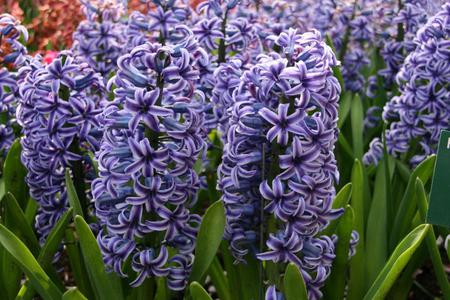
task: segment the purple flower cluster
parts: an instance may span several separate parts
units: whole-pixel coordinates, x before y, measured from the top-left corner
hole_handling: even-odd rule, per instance
[[[179,0],[167,1],[151,1],[156,5],[156,9],[149,6],[151,2],[147,0],[149,7],[147,14],[135,11],[130,14],[126,30],[127,46],[128,50],[132,50],[133,48],[146,42],[159,43],[164,44],[168,43],[175,44],[185,36],[184,27],[191,25],[191,21],[190,19],[192,12],[190,6],[183,1]]]
[[[13,142],[15,137],[13,128],[13,124],[15,123],[14,117],[15,111],[15,106],[17,102],[16,96],[18,91],[17,80],[17,75],[5,68],[1,68],[0,71],[0,140],[0,156],[4,157]]]
[[[64,181],[64,173],[66,168],[71,168],[73,172],[86,173],[93,167],[83,156],[83,151],[92,150],[98,147],[98,130],[99,124],[95,117],[100,111],[98,105],[98,96],[102,91],[102,78],[81,59],[73,56],[70,52],[63,52],[49,65],[42,64],[38,58],[33,59],[30,64],[19,69],[24,79],[20,82],[20,97],[17,112],[17,119],[23,130],[23,137],[21,141],[23,149],[21,156],[23,163],[28,171],[26,178],[30,191],[30,196],[39,203],[39,207],[36,219],[36,228],[40,237],[44,239],[67,207],[67,193]],[[82,177],[78,186],[83,185],[86,177]]]
[[[92,68],[103,76],[107,80],[111,74],[116,68],[116,63],[119,56],[123,54],[124,50],[125,38],[125,25],[119,20],[125,9],[124,5],[121,0],[105,0],[101,1],[93,0],[83,0],[82,2],[87,19],[81,22],[78,27],[73,36],[74,41],[73,50],[76,54],[84,57]]]
[[[265,296],[265,300],[284,300],[285,298],[283,294],[281,292],[277,291],[275,286],[273,285],[272,285],[267,288]]]
[[[28,39],[28,32],[26,28],[20,24],[21,23],[12,16],[8,14],[0,14],[0,65],[11,64],[17,66],[23,63],[27,52],[26,47],[20,42],[20,38],[23,37],[25,41]]]
[[[17,82],[18,76],[15,69],[25,62],[26,48],[18,41],[22,36],[25,41],[28,37],[28,32],[13,16],[3,13],[0,17],[0,156],[4,156],[10,147],[14,140],[15,136],[13,127],[15,123],[15,112],[17,104],[18,88]]]
[[[419,3],[413,3],[416,1],[407,1],[393,20],[393,23],[402,26],[402,36],[400,36],[398,31],[388,37],[380,53],[385,63],[386,67],[378,72],[385,79],[387,87],[393,84],[396,76],[402,65],[407,54],[413,51],[416,45],[413,41],[417,31],[427,20],[427,15],[423,6]]]
[[[96,154],[99,166],[99,177],[92,184],[97,216],[102,228],[98,236],[98,241],[102,250],[105,263],[120,275],[127,276],[123,270],[124,265],[130,257],[132,269],[138,274],[130,284],[137,287],[148,277],[154,276],[158,277],[167,276],[167,284],[171,290],[181,290],[185,288],[192,263],[196,237],[201,220],[199,215],[191,213],[190,208],[195,202],[201,184],[193,166],[205,148],[204,136],[202,129],[204,122],[202,103],[204,94],[194,87],[199,77],[197,60],[202,59],[203,50],[193,43],[165,46],[155,43],[144,43],[118,59],[118,74],[110,80],[109,84],[114,91],[115,99],[103,112],[104,134],[100,149]]]
[[[221,164],[218,171],[219,177],[218,186],[223,192],[222,200],[225,205],[227,218],[226,237],[230,242],[232,252],[237,261],[243,261],[248,253],[256,253],[259,260],[269,260],[280,263],[293,262],[300,268],[307,284],[310,298],[317,299],[321,296],[320,288],[329,274],[334,255],[334,242],[329,236],[320,236],[320,231],[341,214],[341,210],[332,210],[332,202],[335,194],[334,185],[339,176],[333,151],[337,136],[337,112],[340,87],[336,78],[332,74],[331,69],[337,62],[332,51],[322,40],[319,32],[313,31],[300,34],[294,28],[270,38],[280,51],[260,55],[257,62],[242,74],[239,85],[232,95],[234,103],[230,111],[228,132]],[[265,240],[268,250],[257,249],[257,245]]]
[[[417,154],[409,161],[413,165],[418,164],[427,156],[435,152],[441,130],[449,128],[450,91],[448,84],[450,77],[450,4],[446,3],[434,17],[430,18],[426,25],[420,28],[414,40],[416,47],[414,51],[406,57],[405,62],[396,78],[400,91],[400,95],[392,98],[384,107],[383,116],[384,121],[389,124],[389,129],[385,132],[387,149],[391,155],[396,156],[411,151]],[[375,141],[367,156],[374,157],[378,153]]]

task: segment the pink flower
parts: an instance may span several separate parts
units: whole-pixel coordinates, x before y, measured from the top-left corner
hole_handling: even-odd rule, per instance
[[[49,64],[57,57],[58,53],[58,52],[50,50],[46,52],[43,58],[43,60],[45,64]]]

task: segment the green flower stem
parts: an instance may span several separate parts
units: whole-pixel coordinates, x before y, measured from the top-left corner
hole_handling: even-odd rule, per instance
[[[86,196],[85,176],[84,171],[83,163],[83,159],[81,159],[73,162],[71,167],[74,185],[77,194],[81,205],[84,216],[88,218],[88,206],[89,202]],[[83,154],[79,146],[79,141],[77,137],[75,137],[72,143],[69,148],[70,151],[81,156],[84,155]]]

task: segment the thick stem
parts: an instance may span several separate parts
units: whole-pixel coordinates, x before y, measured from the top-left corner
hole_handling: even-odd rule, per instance
[[[226,28],[228,13],[228,9],[226,9],[225,13],[221,26],[221,31],[223,35],[223,38],[220,39],[218,51],[218,62],[219,64],[225,62],[226,60],[226,47],[225,42],[226,32]]]
[[[83,164],[82,159],[72,162],[72,167],[71,167],[75,189],[77,193],[84,215],[88,217],[88,206],[89,204],[86,195],[85,178]],[[79,145],[79,141],[77,137],[75,137],[72,143],[69,148],[70,151],[81,156],[83,155],[80,149]]]

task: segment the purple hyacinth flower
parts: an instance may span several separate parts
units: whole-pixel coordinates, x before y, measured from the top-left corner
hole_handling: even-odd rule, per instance
[[[130,123],[130,130],[135,130],[142,119],[146,125],[155,132],[159,132],[159,121],[157,117],[165,117],[170,115],[171,111],[158,106],[155,104],[160,96],[160,92],[158,89],[148,92],[142,89],[140,89],[135,91],[134,97],[128,99],[125,104],[125,109],[133,115],[133,117]]]
[[[165,267],[168,259],[168,251],[166,247],[161,247],[160,253],[155,258],[155,252],[151,249],[147,249],[143,251],[137,253],[133,256],[132,267],[135,272],[138,272],[138,276],[134,281],[129,284],[132,286],[137,286],[141,285],[146,278],[150,276],[159,276],[157,277],[167,276],[169,273],[169,269]]]
[[[286,170],[279,175],[283,179],[288,179],[296,175],[298,179],[302,178],[307,172],[314,172],[320,165],[317,159],[320,155],[319,147],[310,147],[309,149],[303,146],[299,138],[295,137],[293,140],[291,153],[283,155],[280,155],[280,168]]]
[[[299,206],[301,201],[295,193],[291,192],[285,193],[283,185],[279,178],[275,178],[272,182],[272,189],[265,180],[261,185],[259,189],[261,194],[265,199],[269,201],[265,208],[269,213],[274,213],[276,217],[284,221],[287,221],[288,217],[295,213]]]
[[[279,233],[275,235],[271,233],[266,243],[270,250],[263,253],[257,254],[258,259],[263,260],[270,260],[276,262],[276,263],[281,262],[291,262],[295,264],[299,267],[302,267],[302,262],[296,254],[302,250],[303,246],[302,240],[298,236],[294,234],[288,235],[285,233]]]
[[[267,133],[267,139],[270,141],[277,139],[277,143],[283,145],[287,145],[289,137],[289,132],[300,134],[301,130],[299,123],[303,114],[303,111],[297,111],[289,115],[288,114],[289,104],[280,104],[277,113],[274,112],[267,108],[264,108],[259,111],[259,114],[268,122],[273,125]]]

